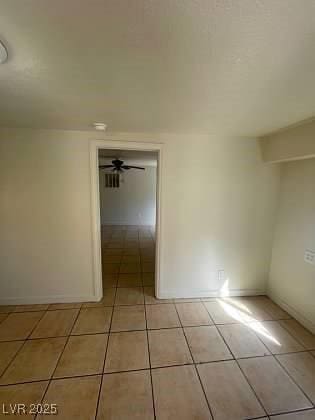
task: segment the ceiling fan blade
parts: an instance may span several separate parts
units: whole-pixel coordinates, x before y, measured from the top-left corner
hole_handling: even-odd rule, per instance
[[[113,165],[99,165],[99,169],[112,168],[116,166]]]
[[[121,167],[127,170],[132,169],[136,169],[145,170],[145,168],[136,166],[124,165]]]

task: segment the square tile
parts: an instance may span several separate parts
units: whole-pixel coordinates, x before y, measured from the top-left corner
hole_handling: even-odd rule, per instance
[[[155,264],[155,257],[154,255],[142,254],[141,252],[141,262],[143,263],[145,262]]]
[[[265,356],[270,354],[269,350],[265,346],[259,339],[252,329],[246,325],[240,324],[232,324],[226,325],[217,326],[227,344],[232,352],[235,358],[240,358],[261,356]]]
[[[197,419],[200,420],[211,420],[211,415],[194,366],[180,366],[178,367],[173,367],[157,369],[152,370],[152,378],[154,394],[155,409],[157,419],[162,420],[178,419],[185,420]]]
[[[103,289],[105,289],[117,287],[119,273],[116,274],[103,274],[102,278],[103,282]],[[105,293],[105,290],[104,291]]]
[[[65,336],[70,334],[71,330],[79,312],[79,309],[69,309],[65,310],[60,310],[50,311],[46,312],[36,327],[31,336],[31,338],[41,338],[50,337]]]
[[[296,341],[279,323],[278,321],[268,321],[264,322],[260,322],[251,324],[251,327],[256,333],[261,340],[266,346],[273,354],[279,354],[293,352],[302,351],[304,350],[303,346]]]
[[[122,256],[124,251],[123,248],[106,248],[102,253],[103,256]]]
[[[80,313],[72,331],[72,335],[105,333],[109,331],[112,314],[112,307],[96,307],[92,308],[85,308],[81,309]]]
[[[148,332],[151,363],[151,367],[159,367],[177,365],[192,363],[192,360],[189,349],[187,345],[185,337],[181,328],[177,328],[173,329],[168,329],[152,331]]]
[[[102,373],[108,336],[107,334],[98,334],[94,335],[71,336],[59,361],[54,376],[56,378],[61,377],[91,375]]]
[[[7,318],[8,314],[4,313],[0,313],[0,323],[5,319]]]
[[[134,419],[153,420],[154,418],[152,395],[150,372],[146,371],[141,371],[117,373],[108,375],[104,375],[98,411],[97,420],[118,419]]]
[[[154,286],[155,282],[155,274],[153,273],[142,273],[142,278],[143,286]]]
[[[242,322],[243,312],[238,309],[236,309],[230,304],[223,301],[217,302],[219,301],[207,301],[203,303],[215,324],[226,324]]]
[[[24,345],[10,365],[1,378],[0,384],[12,384],[22,382],[36,381],[49,379],[53,373],[61,353],[63,351],[66,341],[66,337],[59,337],[57,338],[53,338],[33,340],[26,341]]]
[[[60,309],[58,310],[69,309],[80,309],[82,305],[82,303],[78,302],[80,303],[62,303],[50,304],[48,308],[48,310],[55,310]]]
[[[134,306],[118,306],[114,308],[111,330],[115,332],[119,331],[138,330],[142,330],[146,329],[145,311],[143,305],[136,305]]]
[[[103,292],[103,297],[99,303],[99,306],[113,306],[115,301],[116,291],[116,289],[104,289]]]
[[[109,242],[107,246],[109,250],[110,249],[117,249],[124,248],[124,242],[122,241],[111,241],[113,242]]]
[[[0,313],[9,313],[14,312],[14,311],[16,307],[13,305],[0,305]]]
[[[122,256],[120,255],[104,255],[102,259],[103,264],[111,263],[114,264],[120,264],[122,259]]]
[[[105,373],[112,372],[135,370],[149,368],[149,361],[147,337],[146,331],[137,331],[133,332],[128,332],[110,333],[104,371]]]
[[[142,282],[141,273],[133,273],[129,274],[120,274],[118,280],[118,287],[140,287],[142,286]]]
[[[197,368],[210,406],[215,419],[222,420],[240,420],[255,417],[264,416],[265,412],[256,397],[243,375],[240,369],[235,361],[225,361],[223,362],[213,363],[198,365]]]
[[[294,319],[289,319],[287,320],[283,320],[279,321],[282,326],[298,341],[308,350],[312,350],[315,349],[315,335],[310,332]]]
[[[145,273],[154,273],[155,271],[155,263],[149,262],[143,262],[142,265],[142,272]]]
[[[140,250],[141,259],[143,260],[143,259],[148,257],[153,258],[155,257],[156,251],[154,247],[142,247]]]
[[[315,404],[315,358],[311,354],[307,353],[294,353],[292,354],[288,354],[277,356],[276,358],[289,374],[302,389],[311,401]]]
[[[181,327],[180,322],[174,304],[158,304],[154,305],[146,305],[146,309],[147,325],[148,329],[155,329],[166,328]]]
[[[125,264],[135,264],[140,265],[140,256],[138,255],[124,255],[122,258],[122,263]]]
[[[116,242],[122,244],[124,244],[125,238],[125,233],[123,232],[115,232],[114,235],[113,233],[109,239],[108,243],[112,243]]]
[[[24,341],[13,341],[11,342],[4,342],[0,343],[0,377],[4,371],[14,357],[23,345]]]
[[[103,297],[100,301],[96,302],[88,302],[83,304],[82,307],[83,308],[89,308],[107,306],[113,306],[114,304],[115,299],[116,289],[112,288],[110,289],[104,289],[103,292]]]
[[[21,415],[13,414],[4,414],[3,411],[4,407],[6,412],[11,412],[11,408],[13,411],[16,403],[24,404],[29,410],[31,404],[40,404],[43,396],[48,385],[48,382],[34,382],[32,383],[23,384],[4,386],[0,387],[1,414],[1,418],[9,420],[13,420],[18,418],[25,419],[32,419],[35,417],[31,414],[25,414]]]
[[[290,319],[291,317],[290,315],[279,306],[266,296],[257,296],[259,297],[254,297],[252,298],[255,303],[271,315],[271,316],[274,320],[285,319]]]
[[[197,302],[195,303],[182,303],[176,304],[176,308],[182,325],[185,326],[195,326],[208,325],[213,324],[212,319],[211,321],[209,314],[201,302]]]
[[[149,249],[153,251],[155,251],[155,239],[151,237],[148,233],[148,236],[145,236],[145,237],[140,234],[139,235],[139,244],[141,251]]]
[[[12,313],[8,315],[6,319],[1,322],[0,327],[0,341],[4,341],[19,340],[26,339],[30,334],[44,313],[42,312],[28,312],[26,313]]]
[[[240,359],[239,361],[241,368],[249,381],[259,399],[260,399],[268,414],[277,414],[301,409],[312,408],[311,404],[306,398],[302,392],[295,384],[285,371],[283,370],[274,357],[270,356],[255,358],[247,359]]]
[[[119,273],[120,265],[121,264],[113,263],[104,263],[102,266],[102,270],[105,275],[108,274],[115,274]]]
[[[155,291],[154,287],[144,287],[144,293],[145,303],[146,305],[157,304],[173,303],[173,299],[157,299],[155,296]]]
[[[132,248],[137,249],[139,248],[139,242],[136,240],[126,240],[124,244],[124,248],[127,249],[125,248],[131,249],[129,248],[134,249]]]
[[[140,255],[140,252],[138,248],[125,248],[123,251],[123,255],[133,256],[136,255]]]
[[[115,305],[131,305],[144,304],[143,288],[141,287],[135,287],[131,288],[118,288],[116,294]]]
[[[122,263],[120,267],[120,273],[141,273],[141,268],[140,264],[130,263]]]
[[[36,304],[32,305],[19,305],[15,307],[14,312],[26,312],[41,311],[45,311],[48,309],[49,305],[50,304]]]
[[[188,327],[184,328],[185,334],[195,363],[200,363],[232,359],[233,357],[227,346],[217,330],[216,326],[202,326],[200,327]]]
[[[81,420],[95,420],[97,403],[101,379],[101,376],[93,376],[91,377],[84,377],[61,379],[51,381],[44,399],[44,403],[50,404],[55,403],[58,408],[58,416],[49,416],[50,417],[56,417],[60,420],[68,420],[72,419]],[[44,415],[39,417],[39,419],[46,419],[48,416]]]
[[[251,322],[257,321],[261,321],[272,320],[274,319],[272,315],[266,310],[265,305],[261,304],[261,301],[257,301],[257,297],[233,297],[231,298],[227,298],[223,299],[224,302],[229,304],[236,309],[244,313],[247,317],[249,317]]]

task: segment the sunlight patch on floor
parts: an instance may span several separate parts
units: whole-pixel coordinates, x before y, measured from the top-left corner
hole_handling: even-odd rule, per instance
[[[238,308],[227,302],[219,298],[218,301],[226,313],[237,321],[241,322],[250,328],[258,334],[263,336],[277,345],[281,347],[281,343],[270,333],[266,327],[261,324],[258,320],[244,312]]]

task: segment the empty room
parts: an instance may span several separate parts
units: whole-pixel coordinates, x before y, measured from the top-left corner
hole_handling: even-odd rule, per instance
[[[246,420],[315,420],[315,59],[315,0],[0,0],[0,419],[53,417],[62,420]]]

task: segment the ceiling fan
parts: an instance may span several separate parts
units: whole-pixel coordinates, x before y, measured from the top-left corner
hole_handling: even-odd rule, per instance
[[[124,161],[121,160],[117,158],[113,160],[112,159],[112,164],[108,165],[99,165],[99,169],[108,169],[112,168],[112,171],[119,173],[123,173],[125,170],[136,169],[141,170],[145,170],[145,168],[141,167],[128,165],[124,165]]]

